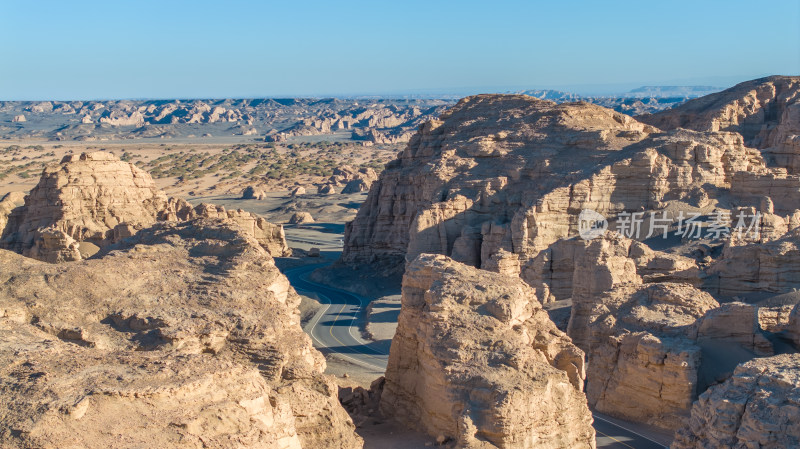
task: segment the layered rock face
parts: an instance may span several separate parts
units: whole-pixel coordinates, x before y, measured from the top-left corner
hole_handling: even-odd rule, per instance
[[[738,302],[721,304],[709,293],[699,289],[699,270],[684,259],[647,249],[644,245],[609,231],[596,239],[571,246],[574,263],[571,295],[572,305],[568,334],[587,355],[587,397],[589,405],[598,411],[629,420],[644,422],[667,429],[680,428],[699,392],[731,375],[737,364],[759,356],[775,354],[774,344],[767,338],[767,332],[784,331],[764,318],[757,306]],[[790,313],[783,311],[784,317],[774,319],[784,321],[783,327],[790,327]],[[694,274],[694,283],[686,283],[688,273]],[[652,274],[655,266],[660,267],[658,276]],[[554,284],[561,290],[563,279]]]
[[[774,77],[743,84],[661,113],[634,119],[584,103],[557,104],[521,96],[485,95],[465,98],[438,119],[425,124],[374,184],[356,219],[347,226],[343,256],[324,280],[342,268],[389,277],[403,271],[404,265],[422,253],[442,254],[469,265],[518,277],[534,288],[540,302],[572,301],[569,336],[588,355],[587,396],[590,405],[608,414],[672,429],[681,426],[698,394],[729,377],[739,362],[797,349],[789,307],[762,307],[757,301],[779,294],[791,295],[800,284],[795,272],[800,208],[800,180],[792,161],[799,120],[800,78]],[[598,231],[586,239],[578,238],[584,210],[605,226],[622,234]],[[698,216],[700,224],[691,232],[685,223],[686,214]],[[716,225],[727,232],[713,234]],[[751,223],[736,222],[749,216]]]
[[[745,144],[750,147],[760,148],[772,163],[788,169],[790,173],[800,174],[800,77],[773,76],[742,83],[721,92],[694,99],[668,110],[653,114],[636,117],[641,121],[665,130],[681,128],[703,131],[730,131],[738,133],[744,137]]]
[[[270,386],[255,368],[202,355],[165,356],[152,351],[122,352],[88,350],[27,326],[10,324],[0,320],[0,358],[7,362],[1,370],[0,391],[4,405],[0,410],[4,425],[0,435],[5,447],[73,447],[100,448],[144,445],[162,447],[213,447],[228,448],[249,447],[298,449],[302,447],[290,405]]]
[[[380,409],[384,413],[441,439],[454,441],[457,447],[544,448],[595,447],[592,419],[582,389],[584,378],[583,354],[564,333],[558,330],[536,300],[532,290],[519,279],[470,267],[440,255],[422,255],[409,265],[404,278],[401,310],[380,400]]]
[[[518,255],[522,266],[560,239],[577,235],[580,211],[589,208],[611,219],[618,214],[663,209],[676,200],[702,208],[713,204],[713,200],[730,197],[731,183],[737,173],[769,173],[759,151],[745,146],[743,137],[735,133],[677,130],[666,133],[618,113],[591,104],[557,104],[522,96],[485,95],[466,98],[442,115],[442,120],[427,122],[394,163],[389,164],[371,190],[356,219],[347,227],[342,265],[381,260],[410,260],[422,252],[446,254],[471,265],[481,267],[502,249]],[[755,198],[741,198],[739,204],[758,206]],[[800,204],[781,204],[784,210]]]
[[[8,218],[14,209],[24,205],[25,194],[22,192],[10,192],[2,197],[0,200],[0,230],[4,229],[8,222]]]
[[[373,168],[364,168],[356,169],[347,165],[339,167],[335,168],[329,180],[330,183],[336,186],[343,186],[354,185],[359,182],[367,187],[363,190],[368,190],[372,183],[379,177]],[[345,193],[355,193],[353,192],[342,192]]]
[[[150,175],[132,164],[120,160],[110,153],[97,152],[65,157],[60,164],[47,167],[37,185],[25,199],[24,206],[11,210],[2,231],[0,246],[40,260],[55,262],[79,260],[160,221],[176,221],[203,217],[216,218],[222,216],[237,222],[253,235],[274,257],[285,255],[288,251],[282,229],[253,214],[242,211],[226,211],[215,206],[201,205],[195,208],[183,200],[168,197],[156,187]]]
[[[671,447],[675,449],[706,448],[787,448],[800,446],[800,429],[797,424],[800,414],[797,406],[800,389],[800,354],[786,354],[773,357],[755,359],[738,367],[732,377],[719,385],[712,387],[702,394],[692,409],[691,418],[686,426],[679,431]]]
[[[731,241],[727,243],[720,257],[707,271],[715,277],[709,288],[722,296],[728,297],[757,292],[784,293],[800,286],[800,229],[795,229],[777,239],[769,242],[757,243]]]
[[[259,242],[228,219],[206,219],[175,223],[159,223],[111,246],[103,257],[66,264],[48,264],[0,249],[0,414],[5,424],[0,432],[8,447],[106,447],[123,442],[126,446],[155,445],[162,447],[268,447],[280,448],[362,447],[352,422],[338,402],[336,385],[324,375],[325,361],[299,326],[299,298]]]

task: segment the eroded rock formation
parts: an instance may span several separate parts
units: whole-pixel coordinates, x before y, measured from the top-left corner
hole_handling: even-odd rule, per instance
[[[747,146],[761,149],[771,162],[781,167],[786,167],[792,174],[800,174],[800,77],[772,76],[742,83],[721,92],[694,99],[668,110],[653,114],[638,117],[639,120],[665,130],[681,128],[703,131],[731,131],[742,135]]]
[[[204,219],[173,223],[158,223],[115,245],[103,257],[66,264],[48,264],[0,249],[0,256],[0,412],[4,425],[0,433],[8,447],[105,447],[124,441],[126,445],[157,445],[161,447],[272,447],[277,448],[362,447],[352,422],[338,402],[336,383],[322,374],[326,362],[299,325],[299,298],[258,241],[228,219]]]
[[[299,224],[312,223],[315,221],[310,213],[306,212],[296,212],[290,217],[289,222],[291,224]]]
[[[730,200],[732,184],[738,175],[773,176],[758,150],[746,147],[741,134],[676,130],[664,133],[653,127],[601,107],[581,103],[560,105],[523,96],[486,95],[466,98],[442,115],[442,120],[428,122],[393,163],[389,164],[374,186],[355,220],[347,227],[342,265],[379,260],[409,261],[422,252],[444,254],[481,268],[501,249],[518,255],[523,266],[560,239],[577,235],[580,211],[589,208],[610,219],[623,214],[664,210],[677,201],[709,214],[715,203]],[[800,206],[796,200],[774,200],[775,213],[791,213]],[[741,197],[737,202],[759,207],[762,198]],[[792,185],[796,192],[800,184],[795,178]]]
[[[121,161],[112,154],[103,152],[66,156],[60,164],[53,164],[45,169],[37,186],[25,197],[24,206],[11,210],[1,233],[0,246],[39,260],[58,262],[79,260],[160,221],[179,221],[201,217],[230,219],[237,222],[275,256],[285,255],[288,251],[282,227],[272,224],[252,213],[241,211],[227,211],[217,206],[201,205],[194,207],[182,199],[170,198],[156,187],[150,175],[132,164]],[[94,249],[86,249],[90,244]]]
[[[800,446],[800,429],[797,424],[800,414],[797,405],[800,388],[800,354],[786,354],[773,357],[755,359],[738,367],[732,377],[721,384],[712,387],[702,394],[692,409],[691,417],[686,426],[679,430],[671,449],[730,448],[787,448]]]
[[[519,279],[466,266],[443,256],[423,255],[410,264],[404,278],[401,310],[380,400],[380,408],[383,413],[442,439],[455,441],[458,447],[542,448],[595,447],[592,419],[582,389],[584,378],[583,354],[564,333],[558,330],[536,300],[532,290]]]
[[[315,276],[335,283],[337,270],[348,270],[391,278],[422,253],[441,254],[471,266],[518,277],[534,288],[540,302],[572,301],[569,335],[588,354],[588,403],[607,413],[668,428],[680,427],[698,393],[730,376],[738,363],[798,348],[788,307],[762,305],[759,301],[779,294],[792,295],[800,285],[795,268],[800,220],[800,175],[795,161],[800,124],[800,77],[772,77],[743,84],[660,113],[635,119],[586,103],[558,104],[514,95],[481,95],[463,99],[438,119],[427,122],[373,185],[355,220],[347,225],[343,258],[329,271]],[[602,226],[596,234],[579,239],[583,211]],[[700,224],[690,229],[685,214],[697,216]]]

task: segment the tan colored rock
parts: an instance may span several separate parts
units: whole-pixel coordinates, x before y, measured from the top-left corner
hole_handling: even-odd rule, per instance
[[[327,195],[333,194],[336,193],[335,188],[330,184],[323,184],[318,187],[317,192],[318,194]]]
[[[589,208],[611,219],[622,213],[662,210],[674,201],[709,207],[728,196],[735,173],[769,172],[758,150],[746,147],[743,138],[736,133],[677,130],[667,133],[607,109],[586,103],[557,104],[524,96],[502,95],[482,95],[463,99],[438,120],[427,122],[395,161],[387,165],[352,224],[347,227],[341,265],[369,263],[391,265],[388,261],[409,260],[424,252],[448,255],[471,265],[481,266],[501,249],[517,255],[523,268],[558,240],[578,235],[579,213]]]
[[[296,212],[290,217],[289,224],[296,224],[313,223],[314,220],[310,213],[306,212]]]
[[[733,239],[727,243],[719,259],[707,270],[717,278],[717,284],[711,286],[711,291],[724,297],[730,297],[755,292],[785,293],[800,285],[800,233],[800,229],[795,229],[778,239],[761,243],[739,242]]]
[[[737,367],[732,377],[721,384],[712,387],[702,394],[693,407],[687,424],[677,432],[671,448],[676,449],[725,448],[782,448],[796,447],[800,441],[800,429],[797,424],[800,416],[797,405],[800,388],[800,354],[785,354],[772,357],[755,359]]]
[[[792,173],[800,173],[800,103],[797,98],[800,87],[800,76],[772,76],[741,83],[723,91],[688,101],[676,107],[655,114],[636,117],[641,121],[666,130],[680,127],[701,131],[734,131],[745,137],[747,145],[762,149],[771,162],[786,168]]]
[[[518,258],[515,254],[509,252],[502,249],[491,255],[489,259],[485,262],[482,268],[486,270],[503,274],[509,276],[518,277],[520,274],[520,266]]]
[[[569,249],[574,265],[572,275],[572,308],[568,331],[576,345],[585,351],[588,357],[587,386],[586,392],[589,405],[598,411],[627,420],[642,422],[673,430],[681,425],[698,393],[730,374],[737,364],[753,357],[773,354],[772,344],[765,338],[759,325],[757,307],[743,303],[720,304],[709,294],[690,284],[664,281],[677,278],[676,273],[692,273],[691,278],[697,276],[697,266],[683,258],[654,251],[639,243],[609,232],[591,241],[566,245],[559,251]],[[562,290],[563,277],[555,277],[554,291]]]
[[[247,186],[242,192],[242,199],[253,199],[260,200],[264,199],[266,195],[264,191],[258,190],[252,186]]]
[[[106,111],[102,113],[99,119],[99,123],[107,124],[113,126],[141,126],[145,124],[144,114],[137,110],[132,111],[120,110],[115,110],[113,111]]]
[[[66,156],[61,163],[48,166],[44,171],[38,184],[26,198],[24,207],[16,209],[10,216],[3,234],[3,247],[46,260],[59,259],[43,252],[48,248],[59,252],[61,248],[50,248],[41,241],[53,241],[54,232],[63,234],[75,241],[89,241],[101,246],[106,246],[113,236],[112,230],[117,226],[124,223],[139,229],[149,226],[156,222],[159,212],[165,209],[168,203],[166,195],[156,188],[150,176],[145,172],[131,164],[120,161],[110,153],[97,152]]]
[[[0,370],[0,395],[3,399],[0,416],[4,424],[0,434],[4,447],[72,447],[95,448],[144,446],[170,448],[199,448],[204,447],[302,449],[291,405],[285,397],[272,388],[255,368],[204,354],[164,354],[159,351],[100,351],[65,342],[29,325],[14,325],[0,320],[0,357],[4,362]]]
[[[795,306],[791,305],[782,305],[784,306],[764,307],[758,307],[758,323],[761,330],[774,333],[782,332],[786,330],[790,324],[792,312]]]
[[[774,354],[772,345],[760,332],[758,308],[754,305],[738,302],[724,304],[718,308],[710,311],[696,322],[696,338],[699,343],[709,340],[723,341],[727,344],[736,344],[745,349],[752,352],[757,356],[768,356]]]
[[[297,307],[301,301],[260,243],[231,220],[227,218],[156,224],[116,244],[103,257],[58,265],[41,262],[0,249],[0,370],[0,416],[15,427],[3,436],[17,446],[65,447],[86,440],[88,447],[102,447],[107,438],[123,438],[161,447],[212,444],[222,447],[362,447],[352,422],[338,403],[336,384],[323,374],[326,362],[300,327]],[[27,394],[25,408],[8,407]],[[22,326],[21,330],[2,331],[6,323]],[[40,375],[21,377],[12,374],[27,370]],[[34,334],[34,338],[18,339],[18,332]],[[127,420],[116,420],[123,409]],[[78,422],[68,416],[83,415]]]
[[[229,210],[225,212],[227,219],[232,221],[239,225],[243,230],[256,239],[260,245],[275,257],[280,257],[289,255],[291,251],[287,244],[283,227],[269,222],[265,219],[253,213],[239,209],[235,211]]]
[[[182,199],[170,198],[156,187],[150,175],[132,164],[122,161],[106,151],[68,155],[58,164],[50,165],[45,169],[39,182],[25,199],[25,205],[12,210],[3,228],[0,246],[40,260],[55,262],[80,260],[80,252],[74,248],[76,243],[88,242],[102,249],[159,221],[178,221],[199,217],[228,218],[242,226],[276,257],[285,255],[288,250],[282,228],[248,212],[217,209],[213,206],[200,205],[195,208]]]
[[[306,194],[306,190],[304,187],[300,186],[292,190],[290,194],[292,197],[304,195]]]
[[[351,194],[356,193],[365,192],[369,191],[369,184],[362,179],[357,179],[350,181],[346,184],[342,190],[341,194]]]
[[[25,115],[21,114],[14,116],[11,121],[14,123],[20,123],[25,122],[27,121]]]
[[[367,167],[356,169],[347,165],[334,168],[332,176],[328,179],[330,183],[336,186],[345,186],[350,184],[354,181],[361,181],[361,183],[356,183],[352,186],[367,186],[363,191],[369,190],[369,188],[374,181],[378,179],[378,176],[374,169]],[[349,193],[356,193],[354,192],[346,192]]]
[[[0,237],[8,222],[8,218],[13,210],[24,205],[25,197],[25,192],[9,192],[0,199]]]
[[[791,311],[784,329],[787,335],[794,343],[798,347],[800,347],[800,305],[795,305]]]
[[[444,441],[455,441],[457,447],[498,447],[505,448],[540,447],[595,447],[594,432],[591,426],[592,419],[581,390],[584,378],[583,354],[552,322],[534,297],[532,289],[519,279],[466,266],[443,256],[422,255],[409,266],[404,278],[401,313],[393,342],[380,403],[382,412]]]
[[[591,330],[589,326],[600,294],[621,286],[636,286],[642,283],[641,278],[638,274],[634,260],[628,257],[632,241],[614,233],[608,233],[606,237],[593,240],[575,258],[575,266],[571,283],[573,306],[567,332],[578,347],[587,350],[591,339]]]
[[[688,413],[692,403],[696,399],[702,358],[701,347],[686,335],[698,318],[719,305],[711,296],[685,284],[659,283],[653,284],[619,286],[598,296],[585,325],[588,330],[584,344],[588,355],[587,396],[590,406],[603,413],[633,421],[644,422],[660,427],[671,429],[677,428]],[[575,331],[575,320],[570,320],[571,330]]]

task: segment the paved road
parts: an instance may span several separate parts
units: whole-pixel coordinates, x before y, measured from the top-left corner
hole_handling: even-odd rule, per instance
[[[664,440],[663,436],[661,437],[650,435],[645,435],[649,432],[642,430],[635,430],[631,427],[639,427],[634,424],[622,423],[607,416],[594,412],[594,427],[596,431],[597,448],[622,449],[663,449],[668,446],[655,440]]]
[[[293,287],[301,293],[316,295],[324,305],[304,328],[310,335],[316,348],[327,354],[333,354],[378,375],[383,375],[388,361],[388,347],[381,347],[372,342],[362,339],[358,330],[363,320],[362,308],[367,305],[367,300],[351,293],[309,281],[307,277],[310,272],[325,264],[317,264],[285,270],[285,273]],[[594,426],[597,432],[597,448],[612,449],[664,449],[665,445],[654,440],[658,437],[642,435],[647,431],[634,430],[635,424],[627,425],[604,415],[594,413]]]
[[[309,322],[304,329],[312,338],[315,347],[324,353],[331,354],[375,373],[383,374],[387,365],[389,348],[385,345],[362,339],[359,330],[364,315],[361,310],[368,304],[366,300],[351,293],[309,281],[306,277],[312,271],[324,264],[317,264],[287,270],[284,272],[297,292],[316,295],[324,305]]]

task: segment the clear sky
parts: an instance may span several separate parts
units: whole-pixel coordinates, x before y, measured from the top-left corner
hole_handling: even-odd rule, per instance
[[[451,1],[429,0],[312,1],[174,0],[29,1],[0,0],[0,99],[204,98],[429,93],[470,93],[535,88],[560,88],[586,92],[614,91],[646,84],[707,84],[727,86],[736,82],[771,74],[800,74],[800,0],[556,1]]]

